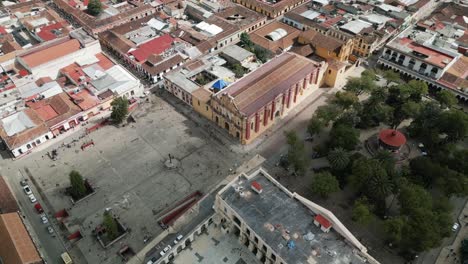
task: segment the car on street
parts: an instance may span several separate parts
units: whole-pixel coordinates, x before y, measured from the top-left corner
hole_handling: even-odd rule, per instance
[[[174,245],[178,243],[183,237],[183,235],[178,235],[174,241]]]
[[[459,229],[460,226],[459,223],[454,223],[452,227],[452,231],[455,232]]]
[[[160,255],[161,257],[165,255],[165,252],[164,251],[160,251]]]
[[[49,222],[45,214],[42,214],[41,216],[41,220],[43,224],[47,224]]]
[[[27,185],[27,181],[25,180],[21,180],[20,183],[21,186],[26,186]]]
[[[26,186],[23,186],[23,189],[26,194],[27,195],[31,195],[32,193],[32,191],[28,185],[24,185]]]
[[[170,249],[171,250],[172,247],[169,245],[166,247],[165,247],[163,251],[165,252],[163,253],[167,253]]]
[[[47,230],[49,234],[53,234],[54,233],[54,229],[50,226],[47,226]]]
[[[30,195],[28,196],[30,201],[32,202],[30,203],[35,203],[37,200],[35,196],[33,195],[35,194],[30,193],[32,194],[28,194]]]

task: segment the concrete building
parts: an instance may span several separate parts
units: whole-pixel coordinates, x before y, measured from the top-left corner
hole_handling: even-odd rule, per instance
[[[453,49],[447,48],[448,43],[443,40],[438,33],[427,29],[421,30],[411,26],[396,37],[386,45],[378,61],[383,67],[392,69],[414,79],[425,81],[432,89],[447,89],[455,93],[457,97],[464,100],[468,99],[468,85],[465,79],[468,74],[466,55],[464,56]]]
[[[223,49],[221,53],[221,56],[226,59],[229,63],[234,64],[246,65],[248,63],[254,60],[256,55],[251,52],[236,45],[232,45]]]
[[[260,135],[268,128],[284,116],[312,92],[318,88],[327,63],[318,63],[296,54],[286,52],[266,63],[251,73],[245,76],[236,82],[212,96],[208,106],[212,112],[212,120],[243,144],[248,144]]]
[[[251,41],[257,45],[273,53],[274,54],[278,54],[290,50],[297,39],[300,33],[300,31],[293,27],[281,22],[274,21],[250,33],[249,34]]]
[[[98,18],[91,16],[81,10],[82,6],[76,5],[76,1],[54,0],[51,5],[63,16],[77,23],[87,32],[91,35],[96,36],[100,33],[115,27],[152,14],[158,10],[152,6],[152,5],[136,1],[125,1],[121,3],[115,4],[110,1],[106,2],[118,10],[115,12],[110,12],[109,15]]]
[[[247,173],[242,173],[235,177],[231,177],[196,204],[169,228],[172,233],[162,239],[158,245],[145,256],[144,263],[160,264],[175,263],[189,263],[196,259],[200,263],[240,263],[259,264],[263,263],[272,264],[278,264],[315,263],[319,264],[340,263],[364,263],[379,264],[374,258],[368,254],[367,250],[339,220],[332,212],[313,202],[308,200],[296,193],[292,193],[273,178],[264,169],[260,168]],[[203,244],[206,239],[207,230],[210,234],[219,233],[218,240],[212,239],[215,243]],[[173,247],[162,256],[157,249],[169,244]],[[179,234],[181,238],[177,243],[172,242]],[[235,250],[236,254],[231,254],[227,251]],[[132,259],[129,263],[137,263],[136,259]],[[199,250],[203,249],[204,253],[198,254]]]
[[[28,153],[32,149],[44,142],[53,138],[53,135],[48,128],[45,123],[34,110],[28,108],[13,114],[2,119],[0,127],[0,136],[3,141],[14,157],[19,157]]]
[[[282,0],[278,1],[272,0],[267,1],[253,0],[235,0],[235,2],[271,18],[275,18],[282,15],[292,9],[306,2],[306,0]]]
[[[0,250],[0,263],[11,264],[39,264],[43,263],[41,258],[18,213],[12,213],[0,214],[0,239],[1,243]]]

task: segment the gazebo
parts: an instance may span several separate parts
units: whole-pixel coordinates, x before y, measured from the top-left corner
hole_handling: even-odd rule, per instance
[[[403,146],[406,142],[406,138],[404,134],[397,130],[393,129],[384,129],[386,130],[382,130],[379,134],[379,144],[384,148],[393,151],[399,150],[401,146]]]

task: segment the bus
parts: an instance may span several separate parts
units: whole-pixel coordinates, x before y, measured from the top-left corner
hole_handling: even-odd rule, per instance
[[[73,264],[73,262],[70,256],[67,252],[65,252],[61,254],[61,257],[64,264]]]

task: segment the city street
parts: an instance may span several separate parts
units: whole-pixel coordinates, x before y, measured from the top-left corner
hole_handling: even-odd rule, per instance
[[[17,201],[21,209],[21,213],[25,218],[26,226],[31,235],[43,258],[49,263],[61,263],[61,254],[66,251],[64,245],[58,232],[57,222],[53,219],[52,212],[50,212],[43,206],[42,206],[45,210],[49,223],[43,224],[41,220],[40,215],[36,210],[26,194],[25,194],[19,181],[22,179],[28,179],[25,172],[20,170],[19,170],[15,181],[10,179],[10,185],[13,189],[13,192],[16,193]],[[44,204],[43,199],[33,184],[28,180],[28,184],[37,200],[42,205]],[[47,225],[51,225],[54,230],[54,234],[49,234],[47,230]]]

